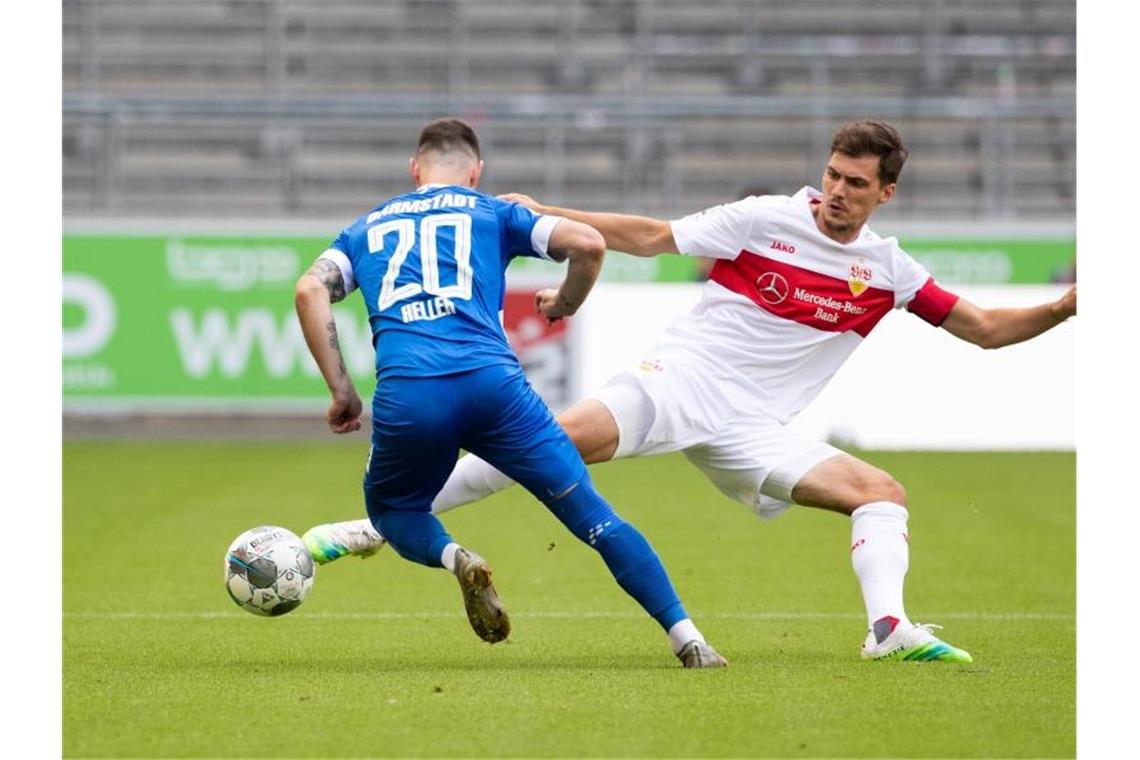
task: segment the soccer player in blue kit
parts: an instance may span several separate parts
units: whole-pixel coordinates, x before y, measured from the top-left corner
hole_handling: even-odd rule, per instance
[[[346,228],[296,284],[296,308],[304,335],[332,396],[326,419],[334,434],[359,430],[362,404],[342,361],[331,305],[358,288],[366,303],[375,346],[377,384],[372,407],[372,438],[363,487],[369,521],[403,558],[431,567],[443,567],[457,575],[471,626],[482,639],[493,644],[508,637],[511,624],[494,588],[486,560],[456,543],[431,511],[431,502],[451,473],[461,448],[475,453],[526,487],[578,538],[597,550],[617,581],[666,631],[672,648],[685,667],[720,667],[728,663],[708,644],[687,615],[656,553],[638,530],[620,518],[594,488],[580,454],[526,380],[500,323],[507,263],[518,254],[569,262],[561,287],[538,291],[535,309],[551,322],[576,313],[598,276],[606,244],[591,226],[558,217],[537,215],[526,208],[476,191],[483,167],[477,134],[462,120],[444,118],[423,127],[409,168],[417,190],[382,203]],[[320,535],[305,535],[313,554],[321,557]]]

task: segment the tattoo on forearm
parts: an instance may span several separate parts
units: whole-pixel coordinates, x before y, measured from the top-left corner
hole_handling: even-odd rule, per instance
[[[335,321],[330,321],[326,326],[329,337],[329,345],[336,353],[338,361],[338,370],[341,376],[347,376],[347,370],[343,360],[343,355],[340,349],[339,340]]]
[[[345,283],[339,267],[333,262],[327,259],[317,259],[306,273],[317,278],[328,289],[331,302],[335,303],[344,299],[346,295],[345,288]]]

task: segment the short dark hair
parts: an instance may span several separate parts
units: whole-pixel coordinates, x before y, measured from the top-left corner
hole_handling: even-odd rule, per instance
[[[880,160],[878,174],[881,184],[885,185],[897,182],[903,166],[909,155],[896,128],[885,121],[863,120],[848,123],[839,128],[833,137],[831,145],[831,152],[856,158],[868,155],[878,156]]]
[[[449,153],[459,149],[472,154],[475,159],[481,159],[481,152],[478,138],[473,128],[463,120],[451,116],[434,120],[425,125],[419,135],[416,153],[417,156],[429,151]]]

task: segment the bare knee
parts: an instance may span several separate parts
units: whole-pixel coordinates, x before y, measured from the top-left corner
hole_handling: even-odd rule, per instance
[[[902,485],[888,473],[880,469],[867,466],[853,476],[845,489],[839,489],[839,497],[832,507],[844,513],[850,514],[860,507],[875,502],[890,502],[906,507],[906,492]]]
[[[818,465],[808,472],[792,492],[793,499],[799,504],[850,514],[861,506],[874,502],[883,501],[895,503],[905,507],[907,498],[904,487],[888,473],[856,458],[844,455],[835,457]]]
[[[867,475],[864,482],[859,485],[861,493],[859,497],[863,504],[879,501],[891,502],[906,507],[907,503],[907,495],[903,486],[888,472],[875,468],[869,468],[873,471]]]
[[[613,457],[617,447],[619,435],[616,422],[608,409],[601,403],[592,399],[587,399],[567,409],[558,415],[556,419],[573,443],[587,464],[608,461]]]
[[[557,422],[574,444],[580,454],[585,455],[593,445],[590,433],[591,427],[589,414],[583,412],[579,404],[566,409],[555,418]]]

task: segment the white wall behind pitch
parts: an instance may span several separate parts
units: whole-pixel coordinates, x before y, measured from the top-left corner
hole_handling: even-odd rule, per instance
[[[817,438],[833,437],[859,447],[873,449],[1075,449],[1074,326],[1072,320],[1031,341],[989,352],[961,341],[904,311],[887,315],[808,409],[792,424]],[[670,320],[688,310],[700,298],[700,284],[634,284],[600,283],[575,320],[581,339],[578,387],[588,394],[616,371],[635,367]],[[1066,286],[973,286],[954,287],[956,293],[981,306],[1029,306],[1060,297]]]

